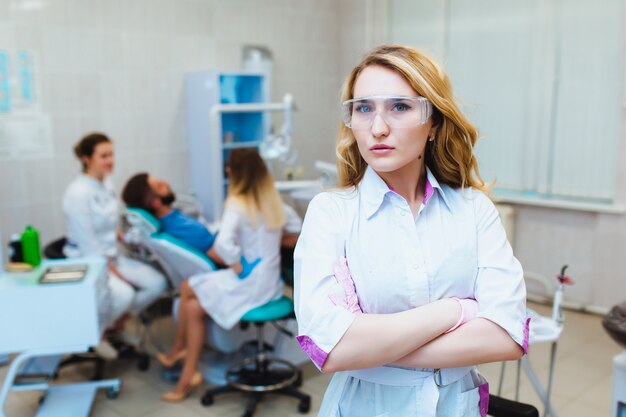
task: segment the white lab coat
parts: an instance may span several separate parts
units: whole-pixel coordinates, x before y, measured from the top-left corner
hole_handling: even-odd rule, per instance
[[[167,283],[164,277],[152,267],[134,259],[119,255],[117,245],[117,225],[119,213],[119,203],[111,181],[107,179],[101,182],[87,174],[81,174],[70,183],[63,196],[62,205],[65,216],[68,242],[63,250],[66,257],[95,256],[102,256],[115,263],[118,270],[136,289],[110,272],[109,281],[109,288],[112,294],[111,323],[127,311],[136,314],[148,306],[166,289]]]
[[[295,266],[294,296],[299,332],[298,339],[303,349],[320,369],[330,352],[351,325],[355,315],[329,301],[329,293],[342,291],[333,277],[333,269],[341,256],[346,256],[362,310],[366,313],[384,314],[405,311],[445,297],[475,298],[479,305],[479,316],[490,320],[504,328],[517,343],[526,348],[528,333],[525,303],[525,290],[521,265],[514,257],[494,205],[482,192],[473,189],[459,190],[440,184],[428,169],[425,198],[415,219],[406,200],[389,188],[373,169],[368,168],[358,188],[319,194],[310,203],[294,256]],[[485,382],[472,367],[443,369],[437,374],[431,369],[412,369],[384,366],[364,370],[335,373],[324,398],[319,415],[325,417],[348,416],[469,416],[476,417],[486,412],[488,392]]]
[[[66,257],[91,256],[103,256],[111,259],[116,257],[118,252],[116,238],[116,234],[119,211],[119,204],[112,183],[108,178],[101,182],[87,174],[81,174],[70,183],[65,192],[62,203],[66,221],[67,235],[67,243],[63,250]]]
[[[248,277],[241,279],[229,268],[192,276],[189,280],[190,285],[207,314],[221,327],[227,330],[233,328],[245,313],[270,301],[281,297],[284,292],[284,284],[280,276],[280,246],[282,230],[268,230],[260,217],[256,229],[252,226],[244,213],[228,207],[224,212],[215,244],[216,251],[227,264],[237,263],[242,255],[250,262],[261,257],[260,262]],[[299,233],[302,221],[291,207],[284,205],[287,221],[283,230],[290,233]]]

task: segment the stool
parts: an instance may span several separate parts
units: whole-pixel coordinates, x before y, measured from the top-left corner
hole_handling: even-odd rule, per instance
[[[299,413],[307,413],[310,409],[310,396],[295,389],[302,384],[302,373],[292,364],[284,360],[270,357],[267,352],[273,349],[264,342],[264,327],[265,323],[294,318],[294,309],[292,300],[284,296],[279,299],[271,301],[246,313],[240,321],[244,324],[252,324],[257,328],[256,351],[255,356],[244,359],[228,368],[226,375],[227,385],[209,389],[204,394],[201,399],[201,403],[205,406],[213,404],[215,395],[233,392],[240,392],[247,393],[249,397],[248,405],[242,417],[252,417],[257,405],[267,393],[289,396],[300,400],[298,407]],[[293,338],[290,332],[273,323],[280,331]]]

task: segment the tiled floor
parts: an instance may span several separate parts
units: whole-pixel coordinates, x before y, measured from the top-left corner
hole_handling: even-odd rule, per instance
[[[558,345],[553,394],[553,404],[561,417],[592,417],[609,416],[612,384],[612,357],[622,350],[607,336],[601,325],[601,318],[597,316],[567,311],[564,331]],[[215,404],[204,408],[199,401],[199,392],[195,393],[187,400],[179,404],[170,404],[159,401],[160,394],[173,386],[162,379],[159,367],[154,365],[146,372],[138,372],[133,365],[120,363],[108,369],[109,376],[119,376],[123,381],[123,390],[116,400],[108,400],[102,392],[98,394],[91,417],[165,417],[206,416],[234,417],[242,414],[245,403],[241,396],[235,395],[219,397]],[[10,393],[8,403],[4,410],[7,417],[24,417],[35,416],[39,394],[31,392]],[[310,415],[315,416],[330,376],[320,374],[311,366],[306,366],[302,390],[312,395],[313,401]],[[277,417],[298,416],[297,401],[269,396],[257,409],[256,417]],[[549,345],[533,345],[529,357],[542,382],[546,380],[549,358]],[[541,410],[541,402],[526,377],[521,375],[520,400],[535,405]],[[515,391],[515,363],[509,363],[502,392],[504,397],[513,398]],[[479,368],[491,383],[492,393],[497,390],[500,368],[500,364],[490,364]],[[61,375],[61,380],[84,378],[88,369],[77,367],[73,370],[65,369]],[[531,305],[539,314],[549,314],[549,307]],[[0,379],[6,372],[6,367],[0,367]],[[161,329],[171,332],[171,326],[165,325]]]

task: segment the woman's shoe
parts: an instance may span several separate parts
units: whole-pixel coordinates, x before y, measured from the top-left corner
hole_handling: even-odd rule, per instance
[[[190,383],[184,387],[183,391],[171,391],[164,393],[161,397],[162,401],[173,402],[179,402],[187,398],[193,391],[196,388],[202,384],[203,380],[202,374],[200,372],[196,372],[192,377]]]
[[[159,352],[156,354],[156,358],[159,363],[163,366],[167,368],[171,368],[172,367],[186,356],[186,349],[183,349],[176,354],[170,357],[166,354]]]

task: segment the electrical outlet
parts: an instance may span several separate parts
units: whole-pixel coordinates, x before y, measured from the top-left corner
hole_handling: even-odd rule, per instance
[[[288,167],[284,169],[284,178],[287,180],[293,180],[294,176],[294,172],[292,168],[290,167]]]

